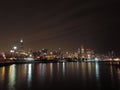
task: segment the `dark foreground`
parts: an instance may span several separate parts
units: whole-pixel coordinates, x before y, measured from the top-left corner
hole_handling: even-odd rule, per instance
[[[73,89],[88,90],[120,90],[120,68],[118,67],[112,66],[112,65],[101,62],[67,62],[65,63],[34,63],[18,64],[14,64],[0,67],[0,90],[42,90],[40,89],[44,90],[49,89],[49,90],[54,89],[59,90],[70,89],[75,90]]]

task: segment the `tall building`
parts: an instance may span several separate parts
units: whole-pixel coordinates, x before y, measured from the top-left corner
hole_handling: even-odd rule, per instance
[[[22,50],[24,49],[23,44],[23,39],[20,39],[20,44],[19,49]]]
[[[19,54],[25,54],[24,47],[24,42],[22,38],[21,38],[19,42]]]
[[[83,46],[81,46],[81,58],[85,58],[85,50]]]

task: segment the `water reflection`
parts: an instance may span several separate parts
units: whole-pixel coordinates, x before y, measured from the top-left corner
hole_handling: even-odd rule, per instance
[[[9,90],[15,90],[15,82],[16,74],[16,70],[15,66],[17,65],[11,65],[9,68],[9,76],[8,74],[9,78],[9,83],[8,84]]]
[[[69,62],[67,63],[48,63],[30,64],[23,64],[0,67],[0,90],[35,90],[36,86],[38,88],[54,86],[54,85],[60,87],[80,87],[85,88],[89,87],[90,88],[95,87],[95,89],[104,89],[104,87],[115,88],[120,89],[120,68],[109,65],[103,64],[105,63],[93,62]],[[107,82],[110,85],[106,85]],[[69,86],[68,84],[69,82]]]
[[[53,76],[53,63],[50,63],[50,82],[52,82]]]
[[[87,78],[86,77],[87,73],[86,75],[86,69],[87,71],[86,66],[87,68],[86,63],[82,62],[84,63],[81,63],[80,67],[81,65],[80,70],[80,71],[83,82],[86,81]]]
[[[62,66],[62,74],[64,78],[65,75],[65,63],[63,61]]]
[[[3,67],[2,66],[1,70],[0,74],[1,72],[0,77],[1,77],[0,80],[3,81],[4,81],[5,77],[5,67]]]
[[[120,68],[117,69],[118,75],[118,79],[120,80]],[[120,82],[120,81],[119,81],[119,82]]]
[[[96,76],[97,81],[99,78],[99,65],[97,61],[95,64]]]
[[[32,79],[32,64],[28,64],[27,71],[28,71],[27,75],[28,79],[27,77],[28,83],[28,87],[32,86],[31,85]]]
[[[41,82],[44,82],[45,80],[45,76],[46,68],[46,64],[40,64],[40,69],[39,73]]]

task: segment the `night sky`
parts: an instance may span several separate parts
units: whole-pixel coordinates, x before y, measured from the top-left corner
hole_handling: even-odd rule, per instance
[[[17,1],[15,2],[10,1],[0,2],[0,51],[5,51],[11,49],[12,46],[17,44],[17,43],[22,37],[24,40],[24,46],[26,50],[30,49],[34,50],[38,50],[42,48],[53,49],[58,49],[59,47],[66,50],[75,49],[79,48],[82,44],[84,47],[94,49],[96,52],[101,53],[105,53],[112,50],[118,52],[119,54],[120,50],[120,35],[118,31],[120,30],[120,13],[119,15],[120,9],[120,4],[119,0],[66,0],[39,0],[39,2],[32,2],[28,1],[20,2]]]

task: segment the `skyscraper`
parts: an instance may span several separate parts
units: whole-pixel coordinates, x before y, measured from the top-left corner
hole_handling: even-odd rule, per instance
[[[21,38],[19,42],[19,54],[25,54],[24,47],[24,42],[22,38]]]
[[[84,60],[85,56],[85,50],[83,46],[81,46],[81,58],[83,58]]]
[[[23,44],[23,39],[21,37],[20,42],[19,50],[22,51],[24,49]]]

